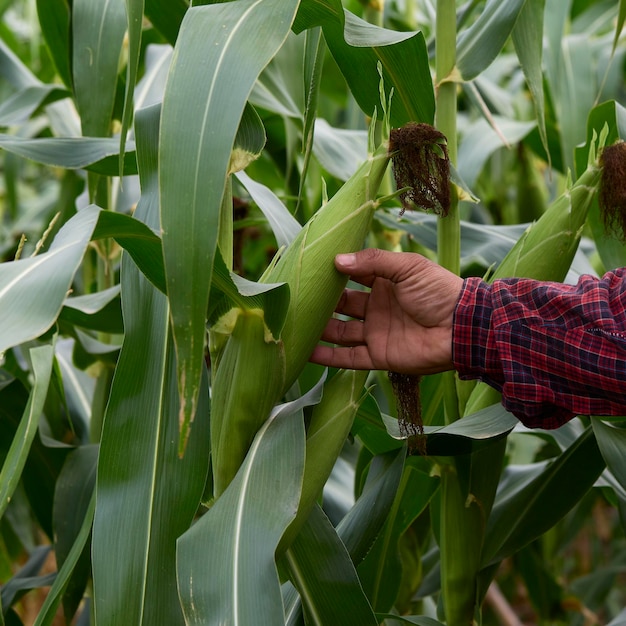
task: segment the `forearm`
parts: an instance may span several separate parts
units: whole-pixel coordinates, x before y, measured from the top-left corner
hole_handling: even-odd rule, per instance
[[[555,428],[577,414],[626,415],[626,272],[620,270],[609,273],[599,280],[586,275],[574,286],[520,279],[501,280],[489,285],[477,279],[466,279],[455,313],[453,329],[453,358],[455,367],[462,378],[478,378],[502,391],[504,406],[530,427]]]

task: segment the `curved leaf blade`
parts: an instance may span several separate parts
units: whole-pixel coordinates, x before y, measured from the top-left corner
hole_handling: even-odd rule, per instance
[[[235,478],[209,511],[188,531],[178,541],[177,565],[180,594],[187,625],[231,624],[235,626],[256,623],[283,624],[283,607],[274,554],[282,534],[295,515],[297,509],[304,466],[304,421],[285,404],[283,409],[267,421],[257,434],[245,460]],[[214,575],[219,567],[219,576]]]
[[[463,79],[467,81],[476,77],[489,66],[499,53],[510,35],[526,0],[509,0],[505,3],[498,0],[488,0],[485,7],[477,19],[470,28],[460,34],[457,43],[457,67]]]
[[[30,356],[32,364],[34,381],[32,390],[14,438],[0,473],[0,518],[3,515],[19,482],[33,441],[38,431],[39,419],[42,413],[50,381],[54,355],[54,349],[52,345],[47,344],[30,349]]]
[[[48,251],[37,256],[0,265],[0,352],[40,336],[53,325],[59,314],[97,222],[100,209],[94,205],[82,210],[69,220],[58,233]]]

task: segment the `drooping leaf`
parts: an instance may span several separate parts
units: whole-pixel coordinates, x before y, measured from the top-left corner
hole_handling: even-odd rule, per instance
[[[0,265],[0,352],[38,337],[52,326],[57,318],[90,239],[100,211],[97,206],[90,206],[77,213],[58,233],[48,251],[37,256]],[[15,305],[16,301],[20,303],[19,307]]]
[[[457,67],[463,79],[467,81],[473,79],[489,66],[500,52],[504,44],[510,35],[526,0],[511,0],[503,3],[498,0],[488,0],[484,8],[475,22],[466,30],[460,33],[457,44]]]
[[[434,123],[434,94],[425,41],[421,32],[407,34],[384,30],[368,24],[350,13],[346,13],[345,32],[341,31],[339,24],[335,21],[324,26],[324,34],[330,50],[341,69],[355,98],[366,115],[372,115],[374,109],[380,110],[378,62],[382,63],[384,84],[387,94],[394,90],[391,109],[391,124],[399,127],[411,121]]]
[[[207,513],[179,539],[177,565],[180,594],[187,625],[282,623],[283,609],[278,576],[274,560],[274,553],[282,534],[295,515],[299,498],[304,464],[304,428],[300,401],[280,407],[258,432],[243,464],[232,482]]]
[[[37,162],[54,167],[59,167],[67,169],[84,169],[106,175],[116,175],[120,172],[117,167],[119,151],[119,141],[113,138],[77,137],[42,138],[31,139],[12,135],[0,134],[0,147],[6,150]],[[126,151],[124,161],[124,174],[129,175],[137,173],[136,163],[133,143],[129,142]]]
[[[216,248],[220,208],[234,141],[247,98],[258,75],[280,47],[288,35],[298,4],[296,0],[241,0],[222,4],[194,7],[186,13],[177,42],[176,52],[164,96],[161,129],[159,171],[161,218],[167,286],[178,365],[181,406],[181,447],[185,444],[198,396],[204,348],[205,321],[212,275],[212,264]],[[194,98],[187,97],[191,89]]]

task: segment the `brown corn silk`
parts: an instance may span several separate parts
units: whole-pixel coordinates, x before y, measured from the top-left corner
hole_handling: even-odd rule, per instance
[[[398,189],[407,188],[400,196],[403,208],[401,214],[406,209],[420,209],[433,212],[441,216],[447,215],[450,205],[450,164],[445,136],[435,128],[425,123],[410,123],[400,128],[391,130],[389,146],[392,157],[394,175]]]
[[[598,199],[602,218],[606,231],[617,236],[622,240],[626,239],[626,144],[623,140],[610,146],[606,146],[602,151],[599,158],[602,169]]]
[[[446,137],[439,131],[430,125],[422,123],[410,123],[400,128],[393,129],[390,134],[389,150],[392,156],[392,165],[397,188],[406,190],[399,195],[402,205],[401,215],[407,209],[420,209],[434,212],[442,217],[447,215],[450,207],[450,165]],[[419,392],[421,377],[417,375],[407,374],[390,371],[388,374],[397,403],[397,410],[400,434],[407,439],[410,452],[416,451],[422,454],[426,454],[426,440],[424,433]]]

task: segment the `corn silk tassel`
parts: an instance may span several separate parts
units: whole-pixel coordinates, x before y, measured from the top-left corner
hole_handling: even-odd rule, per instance
[[[432,211],[443,217],[448,213],[450,206],[450,164],[445,136],[435,128],[425,123],[411,123],[401,128],[392,130],[390,136],[390,150],[393,154],[393,169],[397,188],[405,190],[399,195],[402,205],[401,216],[408,209],[420,209]],[[410,453],[416,450],[421,454],[426,454],[426,440],[424,436],[420,397],[420,376],[390,371],[388,374],[397,403],[397,411],[400,433],[407,439]]]
[[[213,369],[211,430],[214,496],[219,497],[234,477],[244,458],[257,431],[267,418],[272,408],[295,382],[317,343],[347,283],[347,278],[334,268],[334,257],[341,252],[353,252],[361,249],[369,231],[373,214],[379,205],[376,196],[390,159],[387,140],[380,145],[333,197],[305,225],[294,240],[267,269],[259,282],[268,284],[285,283],[289,286],[290,298],[281,333],[273,333],[268,329],[262,309],[247,311],[237,306],[221,317],[210,331],[211,360]],[[370,147],[374,141],[370,132]]]

